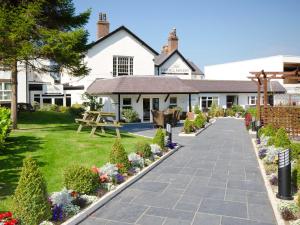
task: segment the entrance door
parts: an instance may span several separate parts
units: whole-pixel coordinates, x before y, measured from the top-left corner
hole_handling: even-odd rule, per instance
[[[143,122],[151,121],[150,120],[150,98],[143,98]]]
[[[233,106],[231,105],[238,104],[238,96],[228,96],[230,95],[226,96],[226,106],[227,108],[231,108]]]

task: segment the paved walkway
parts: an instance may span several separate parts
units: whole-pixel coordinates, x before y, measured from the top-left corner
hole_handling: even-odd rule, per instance
[[[249,136],[245,129],[242,121],[233,119],[219,119],[215,124],[196,137],[181,137],[175,136],[177,141],[185,146],[124,191],[80,224],[85,225],[126,225],[130,224],[149,225],[185,225],[189,224],[198,225],[276,225],[272,209],[268,199]]]

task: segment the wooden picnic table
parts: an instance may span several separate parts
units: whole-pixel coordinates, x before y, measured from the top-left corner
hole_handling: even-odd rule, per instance
[[[81,131],[84,126],[88,126],[93,127],[91,131],[90,136],[93,136],[97,128],[100,127],[103,134],[104,132],[105,134],[105,127],[111,128],[115,128],[116,132],[118,138],[121,138],[119,129],[121,126],[116,120],[115,122],[116,114],[111,112],[93,111],[88,111],[83,114],[83,118],[81,119],[75,119],[76,123],[79,123],[79,126],[77,130],[77,133],[81,132]],[[111,118],[114,120],[109,120],[106,118]]]

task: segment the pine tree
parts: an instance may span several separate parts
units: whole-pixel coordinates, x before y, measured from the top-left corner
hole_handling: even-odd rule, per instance
[[[58,72],[63,70],[67,70],[69,74],[78,76],[87,74],[89,70],[83,62],[84,54],[88,48],[87,41],[88,32],[82,27],[87,23],[90,13],[90,9],[78,15],[75,15],[75,9],[72,0],[26,0],[22,1],[16,0],[0,0],[0,70],[4,70],[11,71],[12,93],[11,108],[13,124],[13,128],[17,128],[17,89],[18,71],[29,67],[35,70],[45,72]]]
[[[118,167],[120,172],[123,173],[127,172],[127,171],[130,167],[130,162],[129,162],[127,154],[122,144],[121,143],[120,139],[117,138],[115,142],[112,147],[109,157],[110,162],[114,164],[117,164]]]
[[[46,184],[36,162],[30,157],[23,160],[23,166],[18,185],[15,191],[13,198],[13,210],[14,214],[21,222],[21,224],[31,225],[35,225],[39,224],[43,221],[49,219],[51,214],[50,207],[47,198],[47,191]]]

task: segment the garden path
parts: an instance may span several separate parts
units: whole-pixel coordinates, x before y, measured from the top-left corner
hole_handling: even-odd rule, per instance
[[[84,220],[80,225],[126,225],[130,224],[149,225],[184,225],[188,224],[199,225],[276,225],[275,218],[268,198],[249,135],[244,126],[243,121],[229,118],[220,119],[197,137],[180,137],[174,134],[174,139],[184,146],[170,157],[139,180]],[[141,129],[135,128],[130,131],[147,135],[154,134],[153,130],[147,128]],[[178,133],[181,128],[175,128],[173,133]]]

